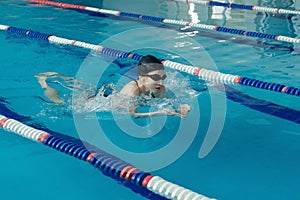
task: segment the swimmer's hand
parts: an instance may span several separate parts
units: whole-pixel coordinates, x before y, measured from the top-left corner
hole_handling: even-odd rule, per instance
[[[174,110],[169,108],[162,110],[163,112],[163,114],[173,116],[177,116],[182,118],[186,118],[187,113],[191,110],[191,107],[187,104],[182,104],[184,105],[180,105],[177,110]]]
[[[182,118],[185,118],[187,114],[191,109],[191,106],[187,104],[183,104],[179,106],[178,109],[178,113],[180,113]]]

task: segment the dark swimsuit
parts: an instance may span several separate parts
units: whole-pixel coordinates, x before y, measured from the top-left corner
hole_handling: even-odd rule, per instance
[[[134,81],[136,84],[139,91],[139,96],[142,92],[138,84],[137,80],[134,80]]]

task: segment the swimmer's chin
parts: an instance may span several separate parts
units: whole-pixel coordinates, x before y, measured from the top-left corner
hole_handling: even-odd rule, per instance
[[[154,97],[160,97],[162,94],[163,93],[159,90],[154,90],[150,92],[151,96]]]

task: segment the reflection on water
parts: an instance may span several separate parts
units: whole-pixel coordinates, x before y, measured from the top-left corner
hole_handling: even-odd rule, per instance
[[[173,19],[190,21],[194,23],[201,23],[227,27],[249,31],[292,37],[297,37],[297,16],[285,15],[280,15],[265,13],[258,13],[242,10],[227,8],[220,6],[204,6],[192,3],[179,2],[173,1],[156,0],[151,3],[151,8],[145,9],[141,6],[145,1],[133,1],[129,4],[120,6],[120,2],[116,1],[111,1],[71,0],[64,0],[64,2],[71,3],[88,5],[98,7],[143,14],[160,17]],[[263,57],[267,56],[267,57],[285,54],[289,54],[295,51],[296,45],[294,44],[286,44],[281,42],[255,38],[255,43],[260,47],[256,49]],[[278,8],[294,10],[300,6],[293,0],[219,0],[218,2],[252,5],[274,8]],[[246,37],[234,35],[235,38]],[[270,44],[273,48],[269,48]]]
[[[191,22],[194,23],[199,23],[200,21],[198,15],[197,11],[196,13],[195,10],[195,5],[194,3],[190,3],[189,5],[189,9],[188,13],[191,17]]]
[[[256,25],[255,31],[265,33],[276,35],[281,35],[289,37],[296,38],[297,36],[296,26],[293,22],[296,16],[286,15],[280,15],[265,13],[260,13],[252,20]],[[285,44],[285,48],[279,44],[281,42],[273,41],[257,40],[258,43],[274,44],[274,48],[256,48],[257,52],[261,55],[262,58],[267,57],[273,57],[279,55],[289,54],[294,51],[295,45],[292,43]],[[294,4],[293,0],[272,0],[274,1],[258,0],[257,4],[262,6],[294,10]]]
[[[216,19],[220,20],[223,19],[224,21],[228,20],[232,18],[230,14],[231,14],[231,9],[229,8],[227,8],[219,6],[212,6],[212,13],[211,17],[212,19]],[[217,2],[228,3],[233,3],[233,1],[219,1]]]
[[[174,19],[181,20],[185,20],[197,23],[208,24],[213,25],[254,32],[285,36],[295,38],[297,37],[297,30],[298,16],[257,12],[227,8],[220,6],[204,6],[192,3],[174,2],[170,1],[166,3],[169,13],[177,13],[177,16],[170,16]],[[295,51],[298,45],[280,42],[279,41],[256,38],[252,38],[235,35],[231,38],[241,38],[247,40],[254,40],[254,44],[250,45],[258,46],[257,50],[262,56],[266,56],[268,57],[277,55],[288,54]],[[297,10],[299,6],[295,1],[291,0],[286,1],[284,0],[253,0],[249,1],[237,0],[217,1],[219,2],[251,5],[274,8],[279,8],[293,10]],[[231,39],[230,35],[227,39]]]

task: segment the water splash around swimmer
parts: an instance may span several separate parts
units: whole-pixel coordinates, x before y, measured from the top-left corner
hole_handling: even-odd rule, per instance
[[[168,79],[165,80],[165,86],[171,91],[169,92],[174,94],[169,98],[152,98],[151,95],[142,95],[138,97],[134,98],[129,98],[114,91],[107,95],[106,85],[101,87],[105,89],[99,89],[97,94],[92,98],[82,102],[82,99],[86,99],[86,96],[91,95],[87,92],[83,91],[76,96],[73,101],[73,105],[72,109],[76,114],[94,112],[113,112],[121,115],[124,114],[128,114],[128,112],[115,106],[117,104],[122,104],[129,107],[132,103],[140,105],[149,109],[154,109],[173,108],[184,102],[187,102],[199,95],[202,92],[195,91],[190,85],[189,81],[189,77],[182,77],[182,75],[180,79],[177,78],[179,72],[172,72],[168,74]],[[202,88],[204,91],[206,87],[203,82],[200,82]],[[115,87],[111,82],[110,87]]]

